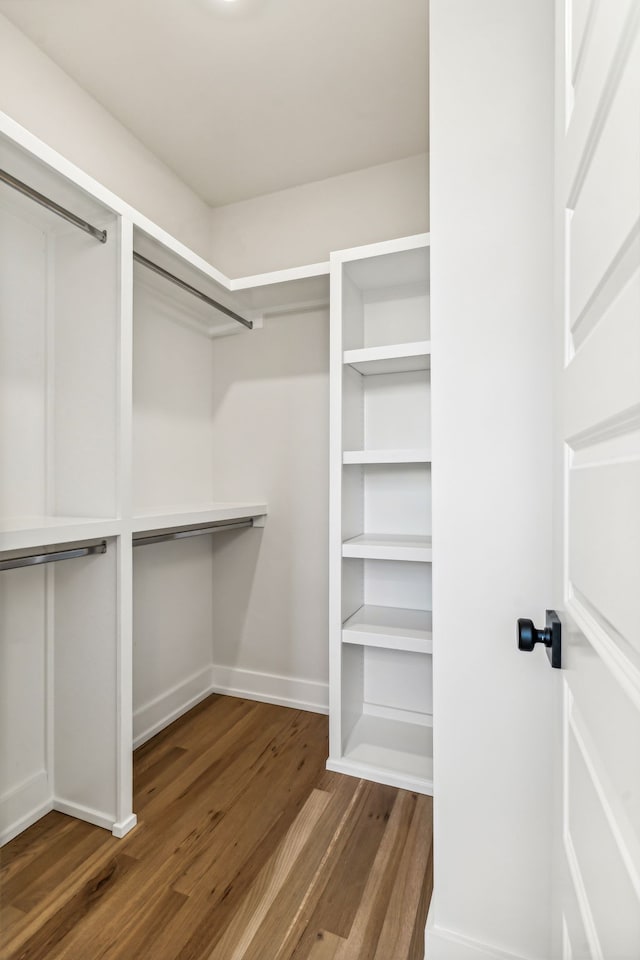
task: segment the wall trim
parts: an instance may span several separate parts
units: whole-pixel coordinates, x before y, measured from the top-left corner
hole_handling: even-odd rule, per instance
[[[425,934],[425,960],[544,960],[544,958],[510,952],[498,947],[464,935],[440,925],[435,921],[435,894],[429,910]]]
[[[0,846],[7,843],[53,809],[53,800],[46,770],[40,770],[19,784],[4,793],[0,798]]]
[[[167,690],[159,696],[134,710],[133,717],[133,748],[136,749],[163,729],[195,706],[213,692],[212,677],[212,667],[209,665]]]
[[[257,672],[223,665],[209,665],[168,690],[158,697],[135,710],[133,715],[134,749],[140,746],[213,693],[276,704],[286,707],[324,714],[328,714],[328,683]]]
[[[317,713],[328,714],[328,683],[246,670],[232,666],[214,665],[212,669],[212,692],[270,703]]]
[[[42,817],[53,810],[53,800],[46,770],[39,770],[0,796],[0,847],[12,840]]]
[[[132,814],[123,821],[114,823],[112,827],[112,832],[113,836],[119,839],[123,838],[127,834],[137,825],[137,818],[136,814]]]
[[[114,824],[113,817],[89,807],[83,805],[54,798],[52,805],[52,809],[56,811],[106,829],[111,831]]]

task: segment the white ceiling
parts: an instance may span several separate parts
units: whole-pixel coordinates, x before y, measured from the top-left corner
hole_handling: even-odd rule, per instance
[[[0,0],[0,10],[211,205],[228,203],[421,153],[427,149],[427,0],[188,0]]]

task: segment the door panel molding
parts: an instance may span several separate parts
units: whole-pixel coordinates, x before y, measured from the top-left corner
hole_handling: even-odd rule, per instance
[[[605,666],[613,675],[620,687],[632,701],[635,707],[640,711],[640,664],[632,649],[619,634],[614,641],[614,632],[611,626],[604,621],[591,606],[588,601],[571,587],[571,592],[566,602],[566,611],[600,658]],[[627,651],[623,650],[623,644]]]
[[[569,699],[568,719],[569,731],[578,747],[608,825],[638,901],[638,909],[640,914],[640,871],[637,866],[640,862],[640,841],[632,825],[602,762],[588,729],[575,703],[575,699],[565,683],[566,692]]]

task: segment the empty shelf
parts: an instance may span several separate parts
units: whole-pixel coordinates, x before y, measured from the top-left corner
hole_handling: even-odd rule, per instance
[[[374,534],[363,534],[346,540],[342,545],[342,557],[353,558],[429,562],[432,558],[432,545],[430,536],[417,536]]]
[[[364,605],[344,622],[342,632],[342,639],[345,643],[424,653],[432,653],[432,612],[427,611],[372,605]]]
[[[426,793],[432,793],[433,773],[433,727],[407,722],[387,719],[368,714],[361,714],[347,740],[342,760],[330,765],[330,769],[339,769],[354,775],[370,773],[379,781]]]
[[[204,525],[226,520],[238,520],[264,516],[267,512],[267,505],[263,503],[212,503],[188,506],[175,506],[151,513],[139,514],[133,518],[132,531],[138,533]]]
[[[120,531],[120,521],[113,519],[81,517],[71,516],[40,515],[34,516],[5,518],[0,523],[0,550],[5,551],[60,544],[84,540],[99,539],[118,535]]]
[[[405,463],[431,463],[431,454],[425,449],[381,449],[379,450],[361,450],[343,451],[343,464],[382,464]]]
[[[392,373],[401,373],[429,369],[430,363],[431,345],[429,340],[349,350],[344,352],[344,363],[352,367],[363,375],[374,375]]]

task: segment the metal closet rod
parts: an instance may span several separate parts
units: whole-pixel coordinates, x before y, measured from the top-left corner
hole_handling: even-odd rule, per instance
[[[184,539],[199,536],[211,534],[221,531],[253,527],[253,519],[247,519],[238,521],[221,521],[208,526],[172,532],[163,533],[149,536],[135,537],[132,542],[132,546],[135,547],[163,542]]]
[[[7,171],[0,169],[0,180],[14,189],[95,238],[102,243],[107,242],[107,231],[99,229],[57,203],[11,175]]]
[[[133,255],[133,259],[147,268],[195,296],[234,320],[242,324],[249,329],[253,329],[253,322],[241,316],[214,299],[203,293],[196,288],[182,280],[159,265],[140,254],[134,251]]]
[[[104,554],[107,550],[107,545],[106,541],[102,541],[101,543],[89,546],[78,548],[72,548],[53,552],[22,556],[0,561],[0,571],[38,565],[97,554]]]

